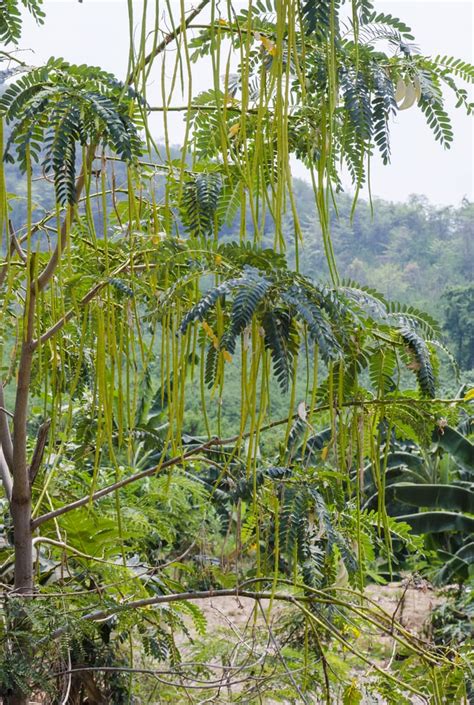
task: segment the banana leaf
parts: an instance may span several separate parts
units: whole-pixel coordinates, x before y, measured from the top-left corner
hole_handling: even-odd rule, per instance
[[[396,520],[409,524],[415,534],[424,534],[439,533],[447,531],[453,531],[469,533],[474,533],[474,517],[459,513],[443,511],[437,512],[428,512],[397,516]]]
[[[400,451],[398,452],[392,452],[387,455],[387,468],[403,467],[402,466],[415,470],[422,466],[424,463],[424,459],[420,456],[405,452]],[[384,456],[381,456],[380,461],[381,467],[383,467],[384,461]]]
[[[437,428],[433,433],[432,440],[440,447],[451,455],[454,460],[463,468],[470,471],[474,471],[474,446],[471,442],[455,429],[445,426],[442,433]]]
[[[439,584],[447,584],[455,579],[466,580],[469,574],[469,565],[474,564],[474,542],[470,542],[458,550],[449,561],[447,561],[436,576],[436,582]]]
[[[474,492],[466,488],[453,485],[444,485],[438,484],[434,485],[405,483],[398,483],[387,486],[385,494],[396,500],[409,505],[434,509],[445,509],[451,511],[459,511],[474,514]]]

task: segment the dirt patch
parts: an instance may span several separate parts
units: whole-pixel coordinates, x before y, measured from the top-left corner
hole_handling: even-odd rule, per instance
[[[406,580],[406,581],[390,583],[386,585],[371,585],[366,588],[365,594],[393,618],[414,635],[424,638],[430,638],[430,616],[433,610],[445,601],[444,597],[436,593],[430,584],[422,580],[418,581]]]

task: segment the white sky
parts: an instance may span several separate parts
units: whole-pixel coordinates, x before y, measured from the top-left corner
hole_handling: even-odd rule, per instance
[[[454,111],[454,100],[448,102],[454,126],[455,140],[451,150],[445,151],[434,140],[421,112],[415,108],[400,112],[392,126],[392,164],[386,167],[375,158],[371,166],[372,176],[371,181],[373,194],[389,200],[404,200],[412,193],[424,194],[435,204],[457,204],[465,196],[474,199],[474,137],[471,119],[460,110]],[[46,24],[38,28],[29,16],[25,18],[21,47],[35,52],[22,55],[22,59],[37,65],[51,56],[60,56],[73,63],[86,63],[100,66],[115,73],[119,79],[125,76],[128,54],[128,29],[127,0],[122,0],[45,0]],[[470,0],[386,0],[375,3],[377,9],[397,16],[411,26],[422,53],[427,55],[448,54],[474,63],[473,28],[474,3]],[[193,78],[193,95],[212,86],[212,79],[208,62],[198,67]],[[158,64],[150,78],[150,91],[147,97],[151,105],[160,105],[160,70]],[[172,120],[170,134],[172,141],[178,144],[183,133],[182,120],[177,114]],[[294,174],[304,178],[304,167],[295,164]],[[179,0],[169,0],[179,17]],[[162,126],[156,120],[156,137],[160,137]],[[196,5],[197,1],[184,3],[187,10]],[[238,0],[233,6],[243,7],[248,3]],[[138,23],[141,2],[136,2]],[[187,102],[176,96],[177,103]],[[223,12],[227,3],[222,0]]]

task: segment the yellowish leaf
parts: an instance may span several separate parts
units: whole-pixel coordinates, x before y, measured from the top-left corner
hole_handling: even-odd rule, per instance
[[[474,400],[474,388],[471,388],[464,396],[464,401],[467,401]]]
[[[240,129],[240,123],[236,123],[230,127],[228,134],[228,137],[231,138],[235,137],[238,133]]]
[[[271,56],[275,56],[277,53],[277,48],[276,44],[267,37],[263,35],[256,31],[254,37],[261,42],[263,46],[266,50]]]

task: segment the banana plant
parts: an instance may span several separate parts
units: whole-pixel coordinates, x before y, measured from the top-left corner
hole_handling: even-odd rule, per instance
[[[470,566],[474,564],[474,544],[472,540],[474,529],[474,445],[461,431],[470,428],[471,421],[468,417],[457,429],[442,423],[438,424],[432,435],[433,444],[427,453],[412,444],[408,445],[411,452],[397,449],[406,447],[399,443],[387,455],[380,458],[380,466],[383,470],[383,481],[378,488],[374,464],[370,463],[366,468],[368,497],[365,507],[372,508],[384,487],[387,511],[399,520],[411,526],[413,533],[426,536],[426,542],[434,548],[445,565],[435,574],[435,581],[444,584],[453,580],[466,581],[470,574]]]

